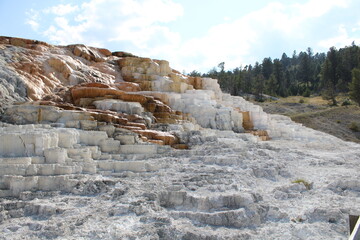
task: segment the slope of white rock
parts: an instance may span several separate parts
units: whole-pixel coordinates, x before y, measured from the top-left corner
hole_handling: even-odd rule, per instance
[[[46,239],[50,238],[69,239],[347,239],[348,229],[347,216],[359,214],[360,198],[359,164],[360,149],[358,144],[347,142],[297,125],[297,133],[305,138],[280,137],[263,143],[250,134],[240,134],[230,131],[206,130],[190,132],[188,138],[196,144],[191,150],[176,150],[155,145],[120,145],[104,131],[87,131],[71,128],[55,128],[48,125],[6,125],[1,128],[1,143],[9,143],[8,132],[17,133],[11,136],[11,145],[1,145],[1,196],[16,196],[15,200],[1,198],[0,239]],[[299,178],[311,183],[310,189],[301,183],[291,183]],[[277,123],[289,126],[295,125],[280,119]]]
[[[60,48],[30,41],[32,50],[28,52],[24,48],[6,44],[13,42],[23,47],[30,44],[25,40],[2,37],[4,52],[0,56],[0,86],[10,86],[8,90],[0,89],[0,93],[13,94],[1,119],[13,124],[0,122],[0,239],[214,239],[348,239],[348,215],[360,215],[360,146],[302,126],[283,116],[266,114],[261,107],[221,91],[216,79],[191,79],[171,69],[168,62],[130,56],[123,52],[111,53],[105,50],[76,45]],[[61,107],[31,103],[8,105],[15,100],[25,100],[24,83],[28,84],[28,97],[35,100],[52,91],[55,82],[61,87],[82,82],[94,83],[92,87],[80,85],[77,100],[95,111],[86,111],[64,95]],[[3,60],[25,52],[31,61],[20,64],[27,77],[23,79],[7,67]],[[142,133],[157,133],[157,143],[165,144],[178,138],[176,144],[160,145],[149,143]],[[270,134],[271,140],[265,141],[244,131],[249,130],[261,130]],[[122,121],[135,120],[128,126],[112,123],[114,113],[120,116],[132,115]],[[189,145],[189,150],[176,150],[168,145]],[[94,116],[100,112],[110,121],[96,121]],[[115,89],[115,82],[123,82],[124,89]],[[13,89],[18,81],[20,90]],[[156,122],[156,116],[166,120]],[[138,92],[129,95],[126,90]],[[123,80],[135,82],[127,85]],[[39,81],[31,82],[31,76]]]

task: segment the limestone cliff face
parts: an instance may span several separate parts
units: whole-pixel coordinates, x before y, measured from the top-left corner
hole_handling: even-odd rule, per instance
[[[8,75],[17,76],[18,80],[5,79],[13,86],[18,82],[22,82],[26,89],[26,95],[23,90],[20,94],[23,97],[28,97],[29,100],[38,100],[64,86],[71,86],[83,83],[97,82],[101,83],[110,84],[121,83],[116,86],[122,88],[122,83],[127,82],[135,82],[141,86],[138,90],[149,91],[166,91],[183,93],[187,90],[197,89],[201,88],[201,79],[185,76],[170,68],[168,62],[163,60],[155,60],[148,58],[143,58],[121,52],[117,52],[111,53],[109,50],[90,47],[82,45],[54,46],[43,42],[9,37],[0,37],[1,55],[1,66]],[[6,95],[11,96],[15,94],[10,93]]]
[[[2,105],[1,111],[7,109],[4,120],[16,123],[33,123],[35,118],[38,123],[49,122],[38,109],[37,118],[22,115],[30,105],[47,105],[60,108],[64,111],[81,111],[91,115],[93,121],[112,123],[120,125],[124,128],[139,132],[159,124],[176,124],[188,122],[192,124],[191,130],[200,127],[243,132],[243,111],[247,117],[247,121],[254,121],[249,111],[237,107],[229,106],[229,101],[223,101],[224,97],[216,80],[207,78],[191,77],[182,74],[170,67],[167,61],[139,57],[123,52],[111,52],[106,49],[94,48],[83,45],[55,46],[42,42],[31,40],[7,37],[0,37],[0,94]],[[60,117],[52,120],[66,124],[64,118]],[[27,104],[11,106],[12,102],[27,102]],[[248,126],[254,125],[245,123],[245,127],[250,130]],[[262,128],[267,126],[257,125]]]

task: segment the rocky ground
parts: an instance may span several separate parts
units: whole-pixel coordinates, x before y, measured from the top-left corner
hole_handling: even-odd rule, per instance
[[[2,210],[1,239],[347,239],[348,231],[347,214],[359,214],[360,188],[358,162],[360,158],[360,152],[357,144],[350,144],[331,137],[323,137],[323,142],[315,141],[311,142],[282,140],[259,142],[252,135],[244,134],[222,135],[217,132],[217,138],[188,150],[174,150],[167,153],[141,157],[133,155],[126,157],[158,166],[159,170],[141,173],[129,171],[110,174],[92,175],[79,182],[71,193],[51,192],[24,192],[19,199],[2,199],[1,204]],[[300,183],[293,182],[300,179]]]
[[[0,95],[1,99],[0,146],[0,239],[246,239],[348,239],[348,215],[360,215],[359,144],[345,141],[331,135],[302,126],[285,116],[267,114],[258,106],[244,100],[221,92],[216,80],[188,77],[170,68],[168,62],[137,57],[123,52],[112,53],[107,50],[88,47],[83,45],[53,46],[36,41],[5,37],[0,37]]]

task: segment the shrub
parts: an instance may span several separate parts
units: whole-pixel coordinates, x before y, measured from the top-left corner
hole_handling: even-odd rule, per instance
[[[301,183],[305,186],[307,190],[310,190],[312,188],[312,184],[303,179],[298,179],[291,182],[294,183]]]
[[[336,123],[340,124],[341,122],[341,120],[337,120]]]
[[[310,97],[311,93],[310,89],[308,88],[303,92],[302,96],[305,97]]]
[[[342,106],[346,106],[351,105],[351,101],[348,99],[347,99],[343,101]]]
[[[300,99],[299,102],[300,103],[304,103],[304,99]]]
[[[359,132],[360,131],[359,127],[356,122],[352,122],[349,127],[349,129],[355,132]]]
[[[254,99],[258,102],[264,102],[265,101],[263,97],[262,96],[258,96]]]

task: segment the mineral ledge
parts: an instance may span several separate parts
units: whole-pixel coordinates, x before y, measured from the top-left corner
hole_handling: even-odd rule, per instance
[[[55,46],[38,41],[0,36],[0,239],[210,239],[348,239],[348,214],[360,215],[360,148],[358,144],[343,141],[335,137],[302,126],[283,116],[266,114],[262,108],[239,97],[222,93],[216,79],[186,76],[171,68],[167,61],[139,57],[125,52],[115,52],[83,45]]]

